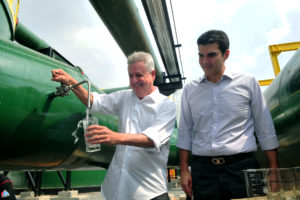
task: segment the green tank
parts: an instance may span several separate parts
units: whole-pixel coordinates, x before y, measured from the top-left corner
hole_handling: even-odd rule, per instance
[[[280,148],[278,149],[279,155],[280,167],[291,167],[300,166],[300,107],[300,50],[295,52],[295,53],[283,69],[272,83],[266,90],[264,93],[267,103],[271,113],[280,145]]]
[[[79,121],[86,116],[86,108],[71,91],[67,96],[57,96],[58,88],[62,89],[60,83],[51,81],[51,69],[62,68],[80,82],[89,80],[81,68],[75,66],[56,51],[48,44],[19,22],[15,28],[12,15],[9,11],[7,1],[1,1],[0,6],[0,90],[0,171],[9,172],[8,176],[12,179],[17,189],[28,188],[31,181],[31,187],[36,190],[47,188],[93,187],[101,185],[114,152],[115,147],[107,145],[101,145],[101,151],[86,154],[82,128],[78,126]],[[100,124],[104,125],[115,131],[118,131],[118,117],[108,115],[96,114]],[[176,147],[177,135],[173,135],[170,142],[171,146],[170,165],[178,165],[178,152]],[[91,92],[108,93],[118,90],[127,89],[126,87],[101,90],[91,83]],[[68,174],[72,176],[67,186],[63,185],[62,179],[68,179]],[[150,45],[149,41],[145,40],[148,49]],[[76,143],[74,135],[80,138]],[[134,51],[133,46],[126,51]],[[87,83],[82,85],[87,89]],[[57,174],[60,173],[61,179]]]

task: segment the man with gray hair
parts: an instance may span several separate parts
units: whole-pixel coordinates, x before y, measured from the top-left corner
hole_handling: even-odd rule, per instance
[[[93,125],[88,128],[87,137],[93,136],[87,141],[93,144],[102,144],[116,145],[116,150],[107,172],[102,188],[102,193],[105,199],[112,200],[122,200],[126,199],[135,200],[165,200],[169,199],[167,191],[167,163],[169,151],[169,140],[174,128],[176,115],[175,108],[175,104],[168,98],[159,93],[158,88],[153,85],[155,78],[155,71],[153,58],[150,54],[143,52],[135,52],[128,57],[128,72],[131,89],[119,91],[108,94],[91,93],[91,112],[97,112],[106,114],[117,115],[119,118],[119,131],[115,132],[104,126],[97,125]],[[75,85],[77,81],[61,69],[52,70],[52,80],[60,82],[67,85]],[[72,90],[84,104],[87,104],[88,93],[83,87],[79,85]]]

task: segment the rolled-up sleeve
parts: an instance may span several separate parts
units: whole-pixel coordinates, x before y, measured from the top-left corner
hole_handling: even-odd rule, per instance
[[[271,115],[267,105],[264,97],[262,93],[258,82],[253,78],[251,83],[252,87],[252,101],[251,103],[253,119],[254,119],[255,131],[257,138],[262,149],[263,150],[269,150],[274,149],[279,147],[278,139],[277,138],[276,133]]]
[[[180,122],[179,126],[178,133],[177,147],[183,149],[187,150],[191,150],[192,148],[192,136],[193,124],[193,120],[191,114],[191,109],[188,103],[187,96],[187,88],[184,88],[181,99],[181,107]]]
[[[159,112],[157,112],[157,115],[151,126],[141,132],[154,142],[155,147],[151,148],[147,148],[144,150],[153,151],[160,151],[161,146],[169,141],[175,126],[176,114],[176,110],[175,105],[171,100],[167,99],[160,105]]]
[[[91,108],[91,113],[101,113],[105,114],[118,115],[120,107],[120,101],[119,101],[121,94],[121,92],[117,92],[109,94],[101,94],[94,92],[92,93],[93,97],[93,104]]]

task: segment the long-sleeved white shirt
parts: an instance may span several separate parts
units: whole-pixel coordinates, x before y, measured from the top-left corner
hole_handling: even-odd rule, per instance
[[[205,76],[198,80],[193,81],[186,85],[183,91],[181,102],[181,112],[177,146],[179,148],[191,151],[193,155],[208,156],[231,155],[239,153],[252,152],[257,150],[256,140],[253,132],[255,132],[262,150],[269,150],[277,148],[279,146],[272,119],[259,85],[253,76],[237,73],[231,73],[226,70],[218,83],[214,83],[207,80]]]
[[[166,168],[169,154],[169,140],[174,129],[176,114],[175,109],[175,105],[172,100],[163,95],[157,89],[141,100],[136,96],[132,90],[125,90],[116,92],[109,94],[104,94],[93,93],[94,100],[91,111],[115,115],[119,116],[119,133],[143,133],[154,142],[155,147],[151,148],[145,148],[123,145],[117,145],[116,150],[107,172],[102,188],[102,193],[105,199],[110,200],[122,200],[126,199],[135,200],[148,200],[167,192],[167,172]]]

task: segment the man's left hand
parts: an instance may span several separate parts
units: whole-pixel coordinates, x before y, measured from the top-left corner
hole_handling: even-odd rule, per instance
[[[101,143],[111,145],[117,145],[120,137],[120,133],[115,132],[105,126],[96,125],[92,125],[87,128],[87,132],[85,135],[85,137],[89,137],[89,139],[87,141],[92,144],[97,144]]]

